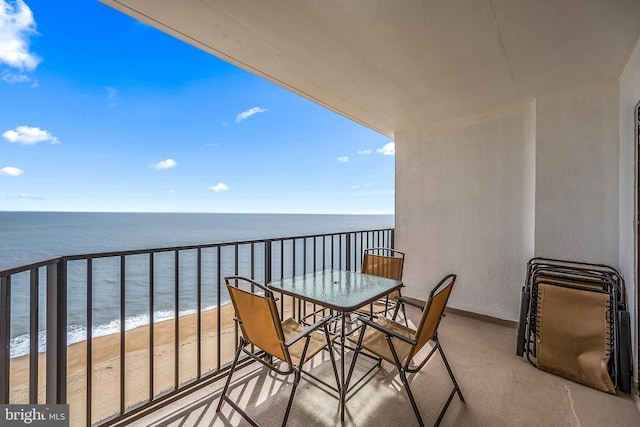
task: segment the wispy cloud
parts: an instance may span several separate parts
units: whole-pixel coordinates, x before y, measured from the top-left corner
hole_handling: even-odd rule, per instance
[[[209,188],[212,191],[217,192],[229,190],[229,187],[223,183],[221,182],[218,183],[218,184]]]
[[[337,161],[341,163],[345,163],[349,161],[349,157],[347,156],[342,156],[337,158]]]
[[[357,190],[355,189],[368,188],[372,186],[372,184],[370,183],[366,183],[368,184],[356,184],[351,187],[352,189]]]
[[[55,145],[61,142],[49,132],[36,127],[24,126],[19,126],[14,130],[9,130],[3,133],[2,136],[11,143],[17,143],[23,145],[33,145],[39,142],[44,142],[48,141]]]
[[[267,111],[267,110],[260,107],[254,107],[239,114],[238,114],[235,120],[236,123],[239,123],[248,118],[258,113],[262,113]]]
[[[2,79],[6,82],[11,84],[26,83],[31,83],[31,87],[38,87],[38,81],[32,78],[24,73],[15,73],[5,69],[2,73]]]
[[[174,160],[170,158],[168,158],[168,159],[157,162],[159,163],[152,164],[149,166],[158,170],[164,170],[176,167],[178,163]]]
[[[3,0],[0,10],[0,64],[4,63],[10,67],[22,70],[27,70],[31,71],[35,69],[40,61],[39,57],[29,49],[29,36],[36,33],[36,25],[31,9],[21,0],[11,1]]]
[[[108,100],[113,101],[115,101],[117,97],[118,93],[117,89],[113,87],[109,86],[106,88],[107,94],[107,96]]]
[[[369,149],[365,150],[359,150],[357,153],[360,155],[364,155],[371,154],[373,150],[374,149]]]
[[[41,200],[44,200],[43,197],[36,195],[25,193],[18,195],[19,200],[20,199]]]
[[[395,155],[395,144],[394,142],[390,142],[386,144],[381,148],[376,150],[379,154],[380,153],[384,155],[393,156]]]
[[[16,177],[21,175],[25,172],[24,171],[18,168],[10,166],[7,166],[0,169],[0,175],[7,176],[11,176]]]

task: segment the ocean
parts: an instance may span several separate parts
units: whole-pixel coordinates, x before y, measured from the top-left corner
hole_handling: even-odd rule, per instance
[[[169,247],[329,233],[389,228],[394,226],[394,215],[324,215],[302,214],[217,214],[195,213],[83,213],[61,212],[0,212],[0,270],[58,256]],[[94,263],[94,299],[92,333],[94,337],[118,332],[120,328],[118,310],[119,284],[119,264],[117,258]],[[12,294],[11,357],[18,357],[29,353],[28,276],[24,274],[12,278]],[[148,298],[148,281],[145,277],[146,259],[136,260],[127,265],[126,330],[149,323],[146,302]],[[68,344],[86,339],[86,272],[70,263],[68,274],[69,303],[68,324]],[[171,268],[157,268],[154,321],[164,320],[174,317],[172,287],[174,272]],[[186,286],[180,292],[180,315],[195,312],[195,288]],[[202,303],[205,308],[215,308],[216,296],[209,293]],[[39,340],[43,350],[45,340],[44,323],[42,314]],[[193,277],[181,277],[180,282],[194,282]],[[41,286],[41,308],[44,304],[44,286]],[[188,256],[180,264],[194,263]],[[171,253],[158,256],[171,257]]]

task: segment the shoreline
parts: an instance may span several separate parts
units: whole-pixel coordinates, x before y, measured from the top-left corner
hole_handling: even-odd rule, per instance
[[[91,424],[120,412],[120,333],[92,338],[92,385]],[[150,396],[149,339],[150,326],[146,324],[125,331],[125,381],[124,408],[129,408],[148,400]],[[201,332],[201,373],[218,368],[217,327],[220,310],[220,365],[233,361],[236,337],[233,305],[229,302],[220,307],[202,311]],[[67,400],[69,408],[71,426],[86,426],[87,340],[67,346]],[[175,360],[174,318],[154,323],[153,376],[153,396],[173,389],[175,380],[174,370]],[[181,384],[197,377],[197,343],[196,339],[197,313],[179,316],[179,382]],[[10,404],[24,404],[29,401],[29,356],[25,355],[10,359]],[[38,402],[42,404],[45,400],[46,366],[45,352],[39,354]],[[294,307],[290,297],[285,298],[284,317],[290,316]]]
[[[106,336],[120,334],[119,325],[119,319],[112,319],[111,321],[103,324],[93,326],[92,337],[93,340]],[[67,325],[67,335],[68,347],[77,344],[82,344],[86,342],[87,330],[85,325]],[[149,318],[147,313],[125,317],[125,323],[126,333],[135,329],[142,327],[150,327]],[[26,350],[21,354],[9,357],[13,360],[17,360],[23,357],[29,357],[29,332],[11,339],[13,345],[17,344],[13,341],[19,338],[24,338]],[[168,310],[159,310],[154,313],[154,326],[166,321],[174,321],[175,317],[173,314],[169,315],[163,315]],[[179,315],[180,319],[197,314],[196,308],[182,311]],[[216,305],[201,309],[203,314],[217,309]],[[139,319],[145,319],[145,323],[142,322],[136,323],[132,326],[127,328],[128,321],[135,321]],[[77,337],[78,330],[70,327],[75,326],[82,328],[81,332],[83,336],[79,340]],[[39,340],[46,341],[46,331],[40,331],[40,335],[45,332],[44,336],[39,336]],[[222,307],[231,304],[230,300],[221,303]],[[39,347],[44,347],[45,342],[39,342]],[[109,326],[118,321],[118,326]],[[43,354],[44,349],[38,352]],[[156,315],[160,315],[158,319],[156,319]]]
[[[92,423],[120,412],[120,334],[116,333],[92,338]],[[125,409],[145,401],[150,398],[149,351],[149,339],[150,325],[146,324],[125,331]],[[221,329],[220,365],[232,360],[235,352],[235,327],[233,305],[229,302],[221,307],[202,311],[201,332],[201,371],[205,372],[217,368],[217,314],[220,309]],[[85,425],[87,354],[87,341],[84,340],[67,346],[67,399],[69,406],[71,426]],[[174,388],[175,344],[174,328],[175,318],[154,322],[153,381],[153,396]],[[197,313],[179,316],[179,384],[197,378],[197,343],[196,339]],[[10,381],[10,403],[25,404],[29,399],[29,355],[11,358]],[[39,381],[38,400],[41,404],[45,399],[46,365],[45,353],[39,353]]]

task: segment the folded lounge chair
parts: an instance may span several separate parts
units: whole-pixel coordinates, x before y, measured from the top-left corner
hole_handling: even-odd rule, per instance
[[[536,367],[599,390],[614,394],[619,390],[627,393],[631,392],[631,348],[629,315],[626,310],[623,280],[617,271],[611,267],[604,265],[540,258],[533,258],[528,264],[526,281],[523,287],[516,353],[527,358]]]

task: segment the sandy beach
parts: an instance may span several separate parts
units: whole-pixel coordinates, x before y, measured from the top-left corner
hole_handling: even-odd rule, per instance
[[[120,412],[120,334],[94,338],[92,356],[92,423]],[[149,399],[149,326],[143,326],[126,331],[125,382],[125,409]],[[87,360],[86,341],[68,346],[68,374],[67,393],[72,426],[84,426],[85,422]],[[172,389],[174,385],[174,320],[167,320],[154,324],[154,395]],[[197,377],[197,344],[196,330],[197,314],[180,316],[179,340],[180,384]],[[217,368],[217,309],[202,311],[202,373]],[[11,359],[11,403],[28,403],[28,356]],[[234,351],[235,324],[233,307],[229,304],[221,307],[221,365],[233,359]],[[40,354],[39,377],[39,401],[44,403],[45,361],[44,354]]]

